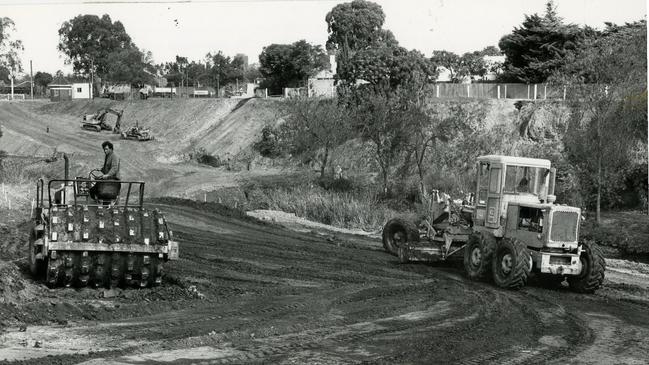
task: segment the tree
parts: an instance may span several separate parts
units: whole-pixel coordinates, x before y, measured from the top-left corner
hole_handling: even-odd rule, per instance
[[[361,0],[354,0],[354,1],[337,5],[326,15],[325,20],[327,24],[329,36],[326,45],[327,50],[334,50],[343,53],[345,58],[351,57],[354,51],[375,47],[379,44],[390,45],[396,44],[393,34],[389,31],[381,29],[385,20],[385,15],[380,5],[369,1]]]
[[[434,51],[430,61],[436,66],[441,66],[448,70],[450,74],[451,81],[457,82],[457,74],[460,69],[461,64],[460,57],[455,53],[443,50]]]
[[[389,191],[389,176],[401,153],[407,145],[411,132],[407,126],[402,122],[405,118],[406,111],[396,92],[387,92],[383,89],[363,86],[356,88],[350,89],[348,93],[341,96],[344,103],[349,107],[353,128],[363,140],[371,142],[374,146],[375,158],[379,166],[383,189],[383,193],[387,195]]]
[[[0,17],[0,71],[3,73],[2,78],[7,80],[11,77],[15,77],[16,74],[22,71],[22,66],[19,53],[24,50],[21,40],[13,40],[13,32],[15,32],[15,25],[11,18],[5,17]]]
[[[34,81],[36,85],[40,87],[42,94],[42,91],[53,81],[53,77],[51,74],[44,72],[40,72],[39,70],[34,76]]]
[[[481,56],[501,56],[502,54],[502,52],[498,47],[494,46],[487,46],[482,50],[478,52]]]
[[[347,111],[343,106],[339,105],[335,99],[306,98],[288,99],[284,106],[287,113],[286,122],[280,127],[290,144],[290,152],[295,155],[301,154],[310,159],[317,159],[320,166],[320,175],[323,179],[329,162],[331,149],[349,138],[349,123]]]
[[[63,23],[58,32],[59,36],[58,50],[64,53],[67,57],[66,62],[71,63],[74,71],[89,75],[92,71],[103,78],[107,75],[115,58],[110,58],[111,53],[119,53],[118,59],[130,58],[125,51],[129,50],[133,51],[134,45],[121,22],[117,21],[112,22],[110,16],[106,14],[100,18],[95,15],[80,15]],[[115,73],[114,66],[111,72]]]
[[[588,39],[584,45],[569,55],[569,62],[553,76],[553,81],[566,85],[571,89],[570,104],[573,114],[564,142],[571,161],[576,167],[579,174],[585,201],[595,204],[598,224],[602,203],[613,206],[618,192],[631,168],[638,164],[647,165],[646,145],[647,137],[647,39],[646,20],[620,26],[609,24],[601,36]]]
[[[142,53],[134,46],[129,48],[117,50],[107,55],[106,61],[106,65],[104,69],[104,77],[113,82],[120,82],[139,85],[152,82],[153,76],[149,73],[145,71],[147,67],[143,60]]]
[[[468,52],[462,55],[460,59],[460,66],[458,72],[458,78],[461,79],[467,77],[478,76],[482,78],[488,71],[488,66],[484,60],[484,56],[478,50],[473,52]]]
[[[427,83],[436,77],[436,72],[433,64],[418,51],[407,51],[404,47],[396,46],[392,47],[383,47],[371,48],[359,51],[352,57],[344,68],[339,68],[338,78],[348,85],[353,85],[361,80],[375,87],[379,87],[388,90],[395,90],[399,87],[412,83]]]
[[[544,16],[534,15],[525,15],[525,19],[520,27],[514,28],[513,32],[502,37],[499,43],[500,48],[506,56],[506,60],[504,64],[505,73],[508,78],[521,82],[536,83],[544,82],[552,73],[563,66],[566,62],[565,58],[568,53],[577,49],[585,37],[585,32],[577,26],[572,24],[564,24],[562,18],[558,17],[555,6],[551,0],[546,5],[546,12]]]
[[[305,85],[308,77],[315,75],[318,71],[329,67],[329,63],[328,58],[321,46],[315,46],[310,44],[304,40],[301,40],[289,45],[283,44],[272,44],[264,48],[259,56],[260,66],[259,70],[262,76],[266,78],[264,86],[269,87],[274,94],[280,92],[283,87],[296,87]]]

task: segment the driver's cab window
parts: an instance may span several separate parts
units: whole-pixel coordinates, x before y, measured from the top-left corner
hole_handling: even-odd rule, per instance
[[[533,193],[536,180],[536,168],[524,166],[510,166],[507,166],[505,181],[504,193]]]
[[[477,203],[479,205],[486,205],[487,199],[487,193],[489,186],[489,164],[484,162],[479,164],[478,170],[479,176],[479,181]]]

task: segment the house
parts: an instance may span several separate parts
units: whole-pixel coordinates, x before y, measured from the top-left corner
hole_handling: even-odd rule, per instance
[[[48,85],[49,93],[51,101],[60,101],[78,99],[92,99],[92,89],[90,83],[73,83],[71,84],[52,84]]]
[[[309,97],[320,96],[329,97],[333,97],[336,93],[335,80],[334,76],[337,68],[335,57],[335,55],[329,55],[330,64],[330,68],[319,72],[315,76],[308,79],[307,93]]]

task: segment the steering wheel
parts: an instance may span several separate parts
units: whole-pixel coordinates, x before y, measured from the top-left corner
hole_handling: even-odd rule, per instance
[[[103,173],[98,169],[94,169],[90,171],[89,175],[89,179],[92,180],[96,180],[101,179],[101,178],[103,175]]]

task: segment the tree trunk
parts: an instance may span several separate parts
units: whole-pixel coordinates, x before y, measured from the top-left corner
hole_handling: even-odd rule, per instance
[[[328,142],[325,146],[324,156],[321,165],[320,178],[324,178],[325,176],[325,171],[328,160],[329,148]]]
[[[384,196],[387,196],[388,194],[388,176],[387,169],[384,169],[383,172],[383,186]]]
[[[598,149],[597,152],[597,187],[596,210],[596,219],[597,225],[600,225],[601,219],[601,196],[602,174],[602,140],[601,142],[602,137],[600,127],[600,122],[598,119],[597,124]]]

